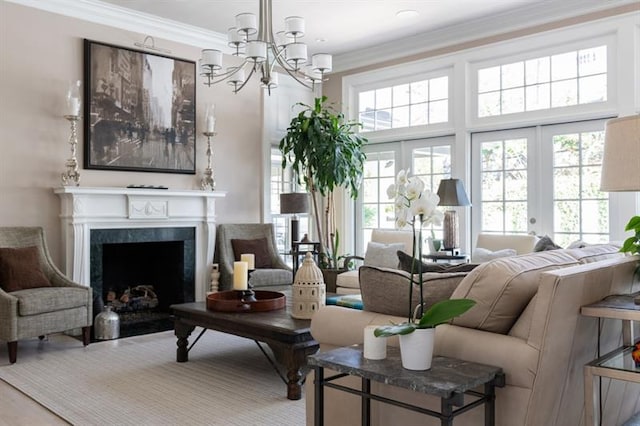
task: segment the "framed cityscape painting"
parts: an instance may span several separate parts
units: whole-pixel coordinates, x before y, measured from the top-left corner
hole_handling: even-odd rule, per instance
[[[195,62],[111,45],[84,39],[84,167],[90,169],[195,174],[195,156],[196,124],[195,120],[196,90]]]

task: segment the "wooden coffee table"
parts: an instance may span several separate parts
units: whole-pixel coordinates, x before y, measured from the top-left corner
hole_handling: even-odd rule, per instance
[[[290,297],[287,297],[287,308],[264,312],[221,312],[208,310],[204,302],[176,304],[169,307],[173,310],[175,334],[177,338],[177,362],[187,362],[189,349],[199,340],[199,335],[190,347],[188,339],[196,326],[214,330],[251,339],[255,341],[266,356],[268,356],[258,341],[262,342],[270,347],[278,364],[286,370],[286,377],[279,373],[287,386],[287,398],[293,400],[300,400],[302,393],[302,384],[307,371],[306,357],[317,352],[319,348],[318,344],[312,337],[310,333],[310,320],[293,319],[290,314]]]

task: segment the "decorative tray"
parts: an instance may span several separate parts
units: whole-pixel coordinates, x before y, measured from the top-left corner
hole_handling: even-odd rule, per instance
[[[286,298],[284,294],[279,292],[258,290],[254,291],[255,301],[248,301],[243,299],[243,291],[231,290],[213,293],[208,295],[206,301],[207,309],[216,311],[229,312],[262,312],[280,309],[286,307]]]

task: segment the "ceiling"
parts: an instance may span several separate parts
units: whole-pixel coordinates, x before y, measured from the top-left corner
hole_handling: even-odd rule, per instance
[[[310,53],[323,52],[338,55],[396,42],[398,49],[403,49],[403,40],[424,33],[429,33],[453,26],[463,30],[467,25],[475,27],[480,22],[485,22],[493,31],[510,29],[514,24],[521,26],[532,25],[532,19],[548,21],[632,2],[636,0],[323,0],[273,0],[273,32],[284,30],[284,17],[293,15],[302,16],[306,21],[306,34],[303,40],[309,47]],[[258,13],[259,0],[102,0],[102,2],[223,34],[235,23],[235,15],[244,12]],[[395,15],[402,10],[413,10],[418,12],[417,16],[401,18]]]

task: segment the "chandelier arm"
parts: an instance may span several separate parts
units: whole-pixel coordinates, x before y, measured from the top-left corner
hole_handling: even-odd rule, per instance
[[[248,83],[252,76],[255,72],[256,68],[255,64],[251,69],[251,70],[249,74],[245,79],[241,86],[233,90],[234,93],[237,93],[244,88],[247,83]]]
[[[276,57],[275,59],[280,66],[281,67],[293,78],[299,83],[308,88],[313,90],[313,86],[308,84],[304,81],[300,79],[300,78],[297,74],[299,73],[304,74],[299,71],[291,70],[289,66],[284,64],[286,64],[280,57]]]

